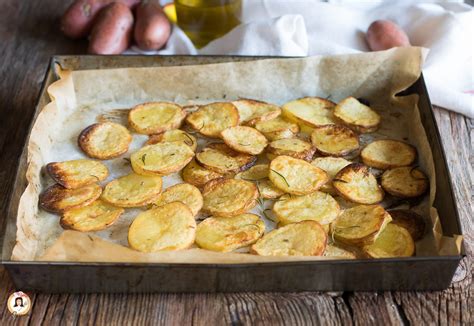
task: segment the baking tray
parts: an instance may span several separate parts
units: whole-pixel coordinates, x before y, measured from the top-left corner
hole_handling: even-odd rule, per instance
[[[440,290],[449,287],[455,271],[464,254],[453,256],[419,257],[380,259],[341,260],[232,264],[187,264],[141,263],[85,263],[63,262],[19,262],[10,260],[16,236],[16,218],[19,199],[27,184],[25,176],[27,156],[26,145],[22,144],[23,150],[18,165],[15,182],[11,192],[6,216],[0,217],[0,248],[2,263],[11,277],[16,288],[22,290],[54,293],[59,292],[207,292],[264,291],[368,291],[391,290]],[[51,59],[29,129],[30,131],[38,113],[50,100],[46,88],[57,79],[54,69],[58,63],[63,69],[79,70],[130,67],[147,67],[189,65],[263,59],[268,57],[224,56],[56,56]],[[462,234],[449,172],[440,137],[422,75],[404,94],[419,93],[419,108],[423,124],[430,142],[436,170],[436,194],[434,205],[438,211],[444,234],[449,236]]]

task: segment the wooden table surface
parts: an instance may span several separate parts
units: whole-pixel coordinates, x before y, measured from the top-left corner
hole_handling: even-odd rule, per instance
[[[0,325],[23,324],[29,323],[46,325],[83,323],[92,324],[158,324],[175,325],[196,324],[201,325],[228,324],[388,324],[474,324],[473,252],[474,238],[472,173],[474,134],[473,121],[462,116],[442,109],[434,109],[443,140],[454,184],[460,216],[463,226],[468,257],[463,260],[449,289],[441,292],[324,293],[305,292],[301,293],[171,294],[107,294],[67,295],[31,294],[33,308],[28,316],[13,318],[6,308],[6,298],[15,290],[5,271],[0,266]],[[44,1],[23,1],[3,0],[0,4],[0,150],[0,216],[4,217],[16,165],[20,152],[18,144],[25,141],[28,126],[50,56],[57,54],[80,54],[85,52],[86,41],[71,41],[59,34],[58,19],[69,1],[52,0]]]

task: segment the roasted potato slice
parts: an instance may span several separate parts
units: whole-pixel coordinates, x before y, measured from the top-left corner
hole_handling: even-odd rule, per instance
[[[373,243],[380,233],[391,220],[391,216],[379,205],[360,205],[344,210],[331,225],[331,228],[334,239],[343,243],[360,246]]]
[[[141,134],[157,134],[169,130],[179,128],[186,115],[182,108],[178,105],[174,103],[164,102],[150,102],[137,105],[131,110],[130,110],[128,118],[129,123],[135,131]]]
[[[151,145],[156,144],[162,142],[182,142],[190,147],[195,152],[197,147],[197,142],[196,138],[192,135],[182,130],[178,129],[168,130],[163,133],[155,135],[151,135],[145,145]]]
[[[356,259],[357,257],[355,253],[344,248],[336,244],[332,243],[327,245],[324,254],[324,256],[329,257],[333,257],[341,259]]]
[[[329,100],[317,97],[307,97],[289,102],[283,105],[282,110],[282,116],[293,122],[297,123],[301,127],[303,131],[310,131],[312,128],[323,125],[334,124],[333,111],[335,104]]]
[[[246,212],[256,205],[258,196],[259,194],[256,186],[252,183],[247,181],[234,179],[225,179],[221,178],[210,181],[205,185],[202,193],[204,198],[203,211],[212,215],[225,217],[238,215]]]
[[[232,103],[226,102],[217,102],[202,106],[196,111],[188,115],[186,120],[189,125],[203,135],[208,137],[219,138],[223,130],[238,125],[239,121],[239,114],[237,108]]]
[[[319,256],[323,254],[325,250],[327,242],[327,235],[322,226],[318,223],[314,221],[301,221],[301,222],[290,224],[274,230],[266,234],[251,247],[251,252],[258,255],[265,256]]]
[[[361,204],[373,204],[378,203],[384,199],[384,193],[382,189],[378,184],[376,177],[370,173],[368,168],[362,164],[358,163],[353,163],[348,165],[338,172],[333,181],[333,186],[343,198],[349,201]]]
[[[87,156],[94,158],[105,160],[117,157],[127,152],[132,139],[130,132],[123,126],[119,124],[111,122],[105,122],[103,123],[98,123],[90,125],[81,132],[78,138],[78,146],[84,151]]]
[[[351,154],[359,149],[359,136],[350,129],[340,125],[327,125],[323,126],[315,127],[311,135],[311,141],[313,145],[320,154],[326,156],[345,156]]]
[[[207,169],[198,164],[194,158],[190,163],[189,162],[182,171],[182,177],[184,181],[193,185],[197,187],[202,187],[208,182],[214,179],[223,177],[223,175],[221,174]]]
[[[191,161],[195,154],[193,150],[187,145],[182,142],[163,142],[152,145],[147,145],[131,155],[131,164],[134,171],[139,174],[146,175],[157,175],[162,176],[171,174],[179,171]]]
[[[128,240],[130,247],[138,251],[145,252],[151,252],[175,250],[185,249],[189,247],[194,243],[196,230],[196,223],[193,215],[190,209],[184,204],[180,202],[172,202],[162,206],[151,209],[141,213],[136,217],[130,226],[128,234]]]
[[[361,152],[361,156],[363,163],[371,167],[385,170],[386,169],[411,165],[415,161],[416,155],[416,149],[412,146],[401,141],[393,140],[377,140],[367,145]]]
[[[158,176],[145,176],[133,173],[123,176],[110,182],[106,185],[102,195],[102,199],[114,205],[121,207],[141,207],[153,203],[161,192],[162,186],[162,179]]]
[[[425,223],[423,217],[414,212],[410,210],[400,209],[390,210],[389,213],[392,218],[392,223],[400,226],[405,228],[409,232],[412,237],[414,241],[420,240],[423,236],[425,232]]]
[[[168,188],[158,196],[158,197],[153,203],[153,205],[158,206],[162,206],[171,202],[177,201],[187,205],[195,217],[201,209],[203,205],[203,198],[201,193],[198,188],[190,184],[184,183],[180,183],[182,184],[177,184]]]
[[[60,220],[61,226],[66,229],[72,229],[77,231],[86,232],[99,231],[108,227],[114,223],[125,210],[122,208],[116,207],[99,199],[89,205],[65,211]]]
[[[427,191],[429,185],[429,181],[426,175],[418,169],[413,167],[400,167],[384,171],[381,180],[381,184],[384,190],[394,196],[404,198],[410,198],[417,197],[423,194]]]
[[[286,196],[275,202],[273,207],[273,211],[278,219],[280,225],[285,225],[306,220],[314,220],[324,226],[329,224],[337,218],[340,213],[340,208],[336,200],[326,193],[317,191],[313,193],[301,196]]]
[[[329,180],[327,173],[320,169],[303,160],[297,159],[287,156],[279,156],[271,161],[270,167],[269,178],[274,185],[285,192],[297,195],[305,195],[316,191]]]
[[[223,143],[214,143],[209,145],[196,155],[196,160],[204,167],[212,171],[223,174],[236,173],[246,170],[255,164],[257,159],[256,157],[248,154],[235,151]]]
[[[265,230],[265,224],[257,215],[251,214],[242,214],[237,216],[227,217],[210,217],[198,224],[196,234],[196,244],[200,247],[209,250],[223,252],[229,252],[255,243],[263,234]]]
[[[292,138],[299,132],[299,127],[296,123],[290,122],[286,120],[281,117],[278,117],[273,119],[259,122],[255,124],[255,128],[263,134],[267,139],[271,141],[279,139]]]
[[[352,97],[348,97],[337,104],[334,110],[334,115],[339,121],[360,133],[368,133],[376,131],[380,123],[381,119],[380,115],[373,110],[369,107],[359,102],[356,98]]]
[[[257,123],[273,119],[277,117],[281,114],[281,110],[278,106],[264,102],[255,100],[247,99],[240,99],[232,102],[238,110],[240,119],[240,123],[250,126],[253,126]]]
[[[260,197],[267,199],[274,199],[282,196],[285,192],[274,186],[268,178],[269,172],[269,164],[258,164],[243,172],[238,173],[234,178],[244,180],[256,182]]]
[[[398,225],[391,223],[389,223],[383,230],[377,238],[374,243],[364,246],[363,251],[369,256],[373,258],[407,257],[413,256],[415,252],[415,244],[409,232],[404,228]]]
[[[46,168],[48,173],[54,181],[68,189],[74,189],[102,181],[107,178],[109,172],[106,166],[102,163],[97,161],[85,159],[79,159],[77,160],[59,162],[54,162],[47,164]]]
[[[272,182],[266,179],[256,182],[259,194],[260,197],[266,199],[275,199],[285,194],[286,193],[282,190],[274,186]]]
[[[323,170],[329,175],[330,181],[323,185],[319,190],[325,192],[332,194],[336,194],[337,193],[335,189],[332,184],[332,180],[340,170],[351,163],[351,162],[343,158],[339,157],[318,157],[313,160],[311,164]]]
[[[221,136],[224,142],[231,148],[239,152],[255,155],[260,154],[264,150],[268,143],[264,135],[255,129],[250,127],[244,126],[237,126],[228,128],[221,132]]]
[[[67,189],[58,184],[54,184],[41,193],[39,197],[39,206],[49,212],[58,213],[62,213],[68,210],[86,206],[93,202],[98,198],[99,198],[102,192],[102,188],[98,184],[93,184],[75,189]]]
[[[271,160],[278,156],[283,155],[290,156],[299,159],[307,161],[311,161],[316,149],[309,143],[300,139],[296,138],[291,138],[289,139],[281,139],[273,141],[268,145],[267,152],[267,157]]]

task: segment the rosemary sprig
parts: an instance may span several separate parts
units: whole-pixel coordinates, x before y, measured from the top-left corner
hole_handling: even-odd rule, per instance
[[[186,133],[182,134],[189,139],[190,143],[185,140],[184,141],[185,144],[189,146],[192,146],[194,143],[193,139]]]
[[[272,169],[270,170],[278,175],[284,180],[288,187],[290,187],[290,185],[287,180],[283,175],[276,171]]]
[[[141,156],[141,160],[145,166],[145,159],[147,154],[146,153]]]

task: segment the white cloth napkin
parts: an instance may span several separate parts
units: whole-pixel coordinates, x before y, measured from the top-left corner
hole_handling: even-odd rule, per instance
[[[216,54],[300,56],[357,53],[369,50],[364,38],[365,32],[372,21],[379,19],[388,19],[400,25],[408,35],[412,44],[430,49],[423,71],[428,87],[431,99],[434,104],[474,118],[474,85],[473,76],[474,24],[474,11],[471,6],[457,2],[439,2],[421,3],[415,0],[397,1],[363,1],[333,0],[325,3],[315,0],[243,0],[242,24],[227,34],[198,50],[179,28],[175,27],[165,49],[155,52],[144,52],[133,46],[129,52],[151,54]]]

